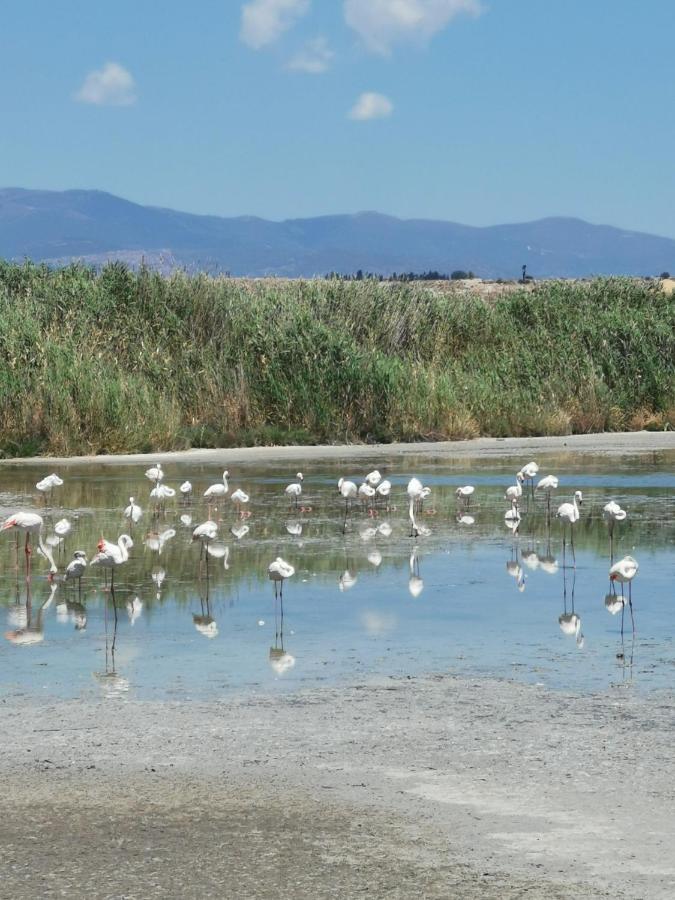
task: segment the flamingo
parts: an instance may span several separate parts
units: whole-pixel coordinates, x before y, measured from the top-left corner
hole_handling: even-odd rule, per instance
[[[87,559],[85,551],[79,550],[75,550],[71,561],[65,569],[64,578],[66,582],[77,579],[81,590],[81,580],[87,566]]]
[[[163,505],[166,499],[175,497],[176,493],[175,489],[168,486],[168,485],[157,483],[150,493],[150,497],[158,502],[158,505]]]
[[[377,499],[382,499],[386,501],[388,508],[388,503],[391,491],[392,486],[390,481],[385,479],[380,482],[376,487],[376,493]]]
[[[611,566],[609,572],[609,579],[612,584],[618,581],[621,585],[621,590],[622,602],[624,597],[624,584],[628,583],[628,600],[631,617],[633,632],[635,628],[632,601],[632,581],[637,574],[639,569],[639,564],[632,556],[626,556]],[[623,632],[623,611],[622,613],[622,634]]]
[[[523,466],[519,473],[522,477],[522,481],[529,481],[533,497],[534,495],[534,479],[537,475],[539,471],[539,465],[533,461]]]
[[[184,499],[188,499],[191,495],[193,490],[191,482],[187,480],[180,485],[180,491]]]
[[[229,473],[226,469],[222,477],[222,482],[215,483],[208,487],[203,496],[208,499],[222,497],[226,496],[229,491],[228,479]]]
[[[283,585],[285,580],[291,577],[295,574],[295,569],[292,565],[285,561],[281,557],[277,557],[268,567],[268,577],[274,583],[275,599],[278,597],[283,598]]]
[[[415,477],[412,477],[407,486],[407,492],[409,500],[413,502],[417,511],[420,512],[422,507],[423,502],[431,493],[431,488],[422,485],[421,481]]]
[[[66,518],[61,518],[54,526],[54,533],[59,539],[59,544],[63,541],[63,549],[65,549],[65,539],[72,529],[72,523]]]
[[[345,479],[341,477],[338,482],[338,491],[345,501],[345,514],[343,528],[343,533],[345,533],[350,501],[356,499],[358,492],[357,485],[353,482]]]
[[[570,540],[574,563],[576,566],[573,538],[573,527],[580,517],[580,513],[579,508],[583,501],[582,491],[577,490],[574,494],[573,503],[564,503],[557,509],[557,517],[563,522],[563,556],[565,551],[565,523],[568,523],[570,528]]]
[[[135,503],[135,499],[133,496],[129,498],[129,504],[124,511],[124,517],[129,520],[134,524],[138,523],[141,517],[142,513],[141,507]]]
[[[376,495],[376,489],[365,481],[358,488],[358,496],[363,501],[366,506],[370,503],[371,505]]]
[[[523,494],[522,488],[523,476],[521,472],[516,473],[516,484],[508,487],[505,492],[504,499],[511,501],[515,498],[518,502]]]
[[[127,562],[129,558],[129,551],[133,546],[133,541],[130,536],[126,534],[121,534],[116,544],[101,538],[97,545],[97,553],[90,562],[90,566],[95,566],[99,565],[105,568],[111,570],[111,590],[114,590],[114,575],[115,569]]]
[[[610,547],[610,561],[613,561],[613,536],[615,523],[626,520],[627,515],[626,511],[621,508],[619,504],[614,501],[609,501],[603,508],[603,518],[608,528]]]
[[[193,519],[192,515],[185,513],[180,516],[180,523],[186,527],[191,527]]]
[[[370,487],[375,488],[380,484],[382,480],[382,476],[378,470],[374,470],[365,476],[365,481]]]
[[[539,480],[536,486],[535,490],[542,490],[546,492],[547,510],[547,517],[550,518],[550,512],[551,492],[557,489],[559,484],[559,480],[557,476],[552,475],[548,475]]]
[[[462,500],[467,507],[469,505],[471,497],[475,491],[475,487],[471,485],[465,485],[456,489],[455,493],[458,500]]]
[[[206,545],[208,550],[208,544],[216,539],[218,531],[218,523],[209,519],[195,527],[192,533],[192,542],[200,541],[200,562]]]
[[[50,562],[50,573],[56,573],[57,569],[50,551],[45,545],[42,540],[43,519],[39,514],[27,512],[17,512],[6,519],[0,527],[1,531],[16,529],[26,534],[24,547],[26,560],[26,576],[30,577],[30,559],[31,555],[30,536],[35,534],[37,538],[38,549],[42,556]]]
[[[161,463],[158,462],[153,466],[149,468],[145,471],[145,477],[152,481],[156,485],[163,480],[164,476]]]
[[[286,486],[285,493],[291,502],[294,502],[295,507],[297,508],[299,499],[302,494],[302,488],[303,474],[299,471],[296,475],[297,481]]]
[[[56,473],[52,473],[36,483],[35,488],[44,495],[48,493],[50,497],[54,488],[63,485],[63,480]]]
[[[237,513],[241,516],[242,514],[241,505],[249,502],[250,496],[240,489],[236,489],[232,494],[230,498],[235,504],[237,509]]]
[[[302,535],[303,529],[303,525],[297,522],[293,523],[290,522],[286,524],[286,530],[289,535],[298,537]]]

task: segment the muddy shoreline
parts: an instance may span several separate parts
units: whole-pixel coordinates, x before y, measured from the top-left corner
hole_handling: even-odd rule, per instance
[[[0,705],[2,798],[0,824],[1,897],[276,897],[282,892],[294,897],[555,898],[666,898],[675,895],[675,865],[671,850],[675,826],[674,693],[639,696],[624,688],[593,696],[570,695],[506,681],[440,676],[388,678],[279,696],[259,695],[213,702],[139,702],[125,699],[61,702],[6,696]]]
[[[31,457],[0,460],[0,465],[60,466],[90,464],[110,465],[145,464],[149,460],[160,460],[165,464],[248,464],[268,461],[301,459],[311,461],[351,458],[371,458],[415,455],[431,457],[469,458],[486,459],[518,455],[527,456],[546,453],[576,453],[629,455],[675,450],[675,432],[642,432],[590,434],[548,437],[514,438],[481,438],[473,440],[440,442],[257,447],[217,449],[199,449],[153,453],[64,457]]]

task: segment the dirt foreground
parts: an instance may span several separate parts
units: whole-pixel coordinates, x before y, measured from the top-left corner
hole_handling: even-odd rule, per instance
[[[105,898],[439,898],[672,898],[675,894],[675,773],[673,693],[641,696],[625,688],[589,698],[501,681],[439,676],[377,680],[345,687],[216,702],[136,702],[119,697],[83,702],[44,702],[7,698],[0,704],[2,800],[0,804],[0,898],[70,897]]]

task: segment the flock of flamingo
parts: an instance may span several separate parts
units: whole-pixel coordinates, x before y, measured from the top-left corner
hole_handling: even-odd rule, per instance
[[[60,573],[50,547],[44,541],[44,518],[36,511],[18,511],[7,517],[0,527],[1,531],[17,532],[17,551],[19,546],[19,532],[25,535],[24,544],[26,579],[30,580],[33,537],[40,556],[49,561],[49,582],[56,583],[77,581],[80,586],[88,567],[100,567],[110,572],[110,587],[114,588],[114,572],[128,561],[133,542],[129,534],[122,534],[113,542],[101,537],[91,558],[81,549],[75,550],[69,563]],[[234,503],[239,524],[229,529],[238,540],[248,533],[249,495],[239,488],[230,492],[227,469],[221,480],[209,486],[202,495],[208,510],[206,520],[192,529],[192,540],[200,545],[200,557],[227,555],[228,549],[219,539],[219,521],[212,516],[219,503]],[[504,516],[505,525],[516,535],[522,522],[524,497],[544,497],[549,527],[552,517],[551,498],[559,483],[557,476],[547,475],[536,482],[540,466],[531,461],[516,473],[515,483],[507,487],[504,496],[507,506]],[[604,505],[602,515],[608,529],[610,545],[610,612],[623,612],[626,601],[633,615],[631,586],[639,568],[636,559],[628,555],[614,563],[613,544],[615,526],[626,519],[626,512],[613,500]],[[337,490],[344,503],[343,534],[355,504],[359,504],[370,517],[377,517],[381,508],[391,511],[392,483],[375,470],[366,474],[360,484],[342,477],[337,481]],[[406,486],[411,539],[430,535],[430,529],[420,520],[425,513],[424,505],[433,492],[414,476]],[[194,495],[191,481],[184,481],[177,491],[165,483],[165,474],[160,462],[145,470],[145,476],[152,484],[150,496],[157,513],[168,500],[179,495],[188,503]],[[574,568],[576,564],[574,545],[574,528],[581,518],[582,492],[577,490],[570,501],[558,505],[555,516],[562,526],[563,548],[563,567],[568,531]],[[267,573],[274,586],[275,597],[283,597],[284,582],[295,575],[295,567],[278,556],[268,566]],[[455,489],[458,506],[457,521],[469,525],[475,521],[469,512],[476,488],[468,484]],[[284,492],[288,502],[295,510],[305,513],[313,511],[311,506],[302,505],[304,478],[299,471],[294,481],[285,487]],[[36,484],[36,489],[47,498],[64,483],[57,474],[51,474]],[[133,526],[141,520],[144,511],[132,496],[123,512],[124,518]],[[52,544],[61,542],[72,528],[71,522],[64,518],[55,523]],[[157,549],[176,532],[172,529],[149,535],[146,544],[154,543]],[[411,562],[411,593],[419,592],[422,583],[415,565]],[[514,575],[520,575],[520,567],[511,563]],[[183,524],[191,524],[191,516],[182,516]],[[620,597],[613,586],[618,583],[621,587]],[[628,585],[627,599],[624,593],[624,585]]]

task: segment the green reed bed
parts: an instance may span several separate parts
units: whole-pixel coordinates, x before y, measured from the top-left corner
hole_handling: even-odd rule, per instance
[[[222,445],[462,438],[480,435],[533,435],[675,426],[675,300],[648,283],[607,278],[587,284],[552,282],[492,299],[435,292],[424,285],[334,281],[252,282],[179,273],[168,278],[149,271],[134,273],[115,263],[98,273],[79,265],[61,269],[0,263],[0,452],[6,456],[42,453],[120,452]]]

